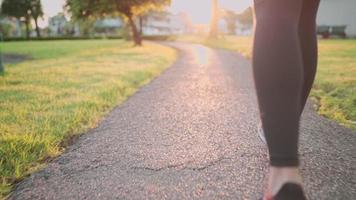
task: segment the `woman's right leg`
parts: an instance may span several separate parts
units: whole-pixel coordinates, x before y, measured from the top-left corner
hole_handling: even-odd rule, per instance
[[[303,0],[255,0],[256,27],[255,34],[253,54],[253,70],[255,83],[263,128],[266,136],[270,157],[270,172],[267,193],[273,196],[277,193],[284,183],[289,182],[301,183],[301,180],[298,169],[299,164],[298,155],[299,124],[302,98],[303,74],[303,60],[298,32],[300,15],[302,10]]]
[[[253,72],[263,127],[268,145],[270,156],[270,165],[278,167],[285,167],[289,166],[294,167],[298,166],[298,147],[299,125],[303,79],[303,60],[301,52],[298,28],[303,0],[256,0],[255,6],[256,24],[253,54]]]

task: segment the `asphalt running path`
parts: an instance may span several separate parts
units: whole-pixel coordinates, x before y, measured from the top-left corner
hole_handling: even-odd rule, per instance
[[[253,85],[250,62],[238,54],[222,50],[215,50],[199,45],[180,43],[169,43],[180,51],[180,57],[177,62],[149,84],[145,86],[121,105],[115,108],[99,126],[82,137],[61,156],[40,171],[18,184],[10,199],[180,199],[258,199],[262,193],[268,163],[267,150],[256,134],[256,127],[258,120],[256,101]],[[317,115],[308,104],[303,117],[301,141],[302,169],[310,199],[352,199],[356,197],[355,183],[356,177],[356,142],[355,133],[331,121]]]

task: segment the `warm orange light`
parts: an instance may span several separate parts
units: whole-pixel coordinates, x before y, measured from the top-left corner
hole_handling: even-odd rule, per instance
[[[211,0],[172,0],[172,4],[170,8],[171,11],[176,12],[185,12],[189,14],[191,16],[193,23],[198,24],[209,24],[211,17]],[[238,12],[242,11],[246,8],[252,4],[252,0],[219,0],[219,7],[223,9],[228,9],[233,10]]]

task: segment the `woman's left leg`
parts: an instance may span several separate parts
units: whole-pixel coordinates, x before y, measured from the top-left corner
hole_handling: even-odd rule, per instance
[[[302,54],[303,60],[303,64],[304,78],[302,91],[301,108],[301,114],[304,108],[311,89],[315,78],[317,67],[317,61],[318,51],[317,44],[316,25],[316,21],[317,13],[319,6],[320,0],[303,0],[303,5],[299,25],[299,37]]]

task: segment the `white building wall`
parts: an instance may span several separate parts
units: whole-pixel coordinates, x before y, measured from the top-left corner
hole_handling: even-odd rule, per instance
[[[356,36],[356,0],[321,0],[320,5],[319,11],[317,19],[317,24],[320,25],[330,25],[328,26],[337,25],[347,25],[346,32],[347,36]]]

